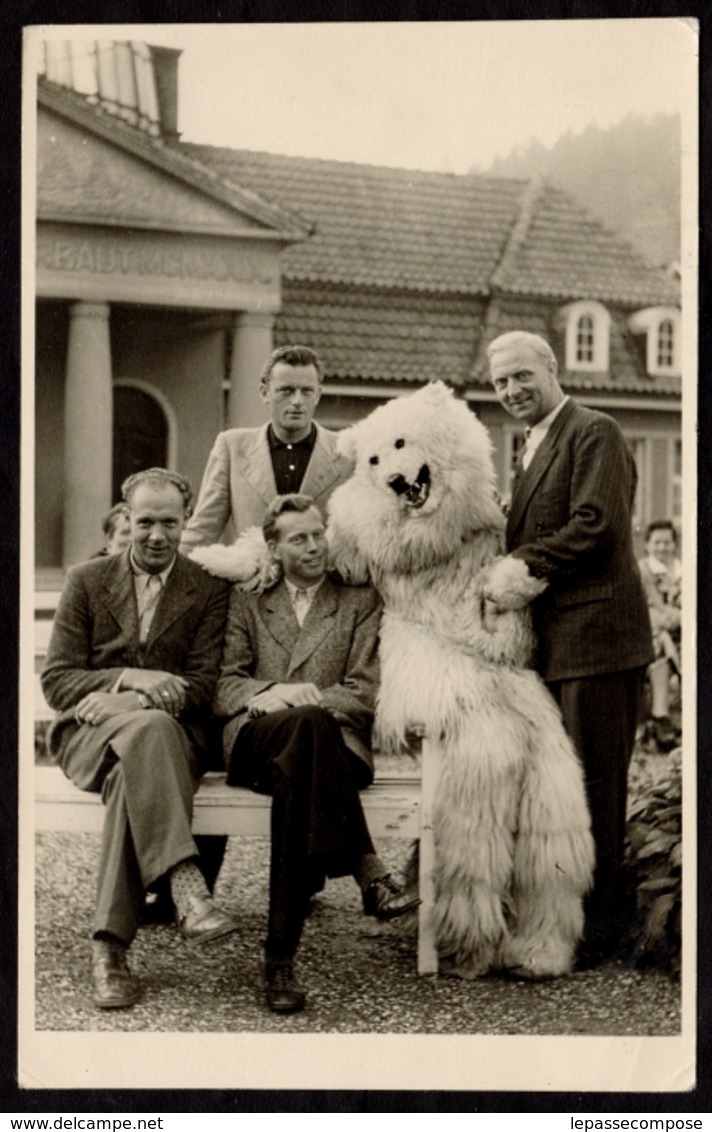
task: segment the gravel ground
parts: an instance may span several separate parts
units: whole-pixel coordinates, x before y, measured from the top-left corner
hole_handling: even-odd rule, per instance
[[[142,928],[130,952],[132,968],[143,984],[143,998],[132,1010],[97,1011],[90,1001],[89,940],[99,842],[98,835],[45,833],[36,838],[36,1030],[62,1031],[267,1032],[299,1033],[336,1032],[532,1035],[674,1035],[680,1032],[680,985],[659,970],[635,970],[617,962],[547,984],[524,984],[493,976],[470,983],[450,978],[418,977],[415,968],[415,937],[399,924],[382,924],[362,916],[359,891],[351,879],[331,881],[314,901],[297,961],[297,972],[309,995],[303,1014],[281,1017],[270,1014],[263,1002],[260,961],[266,918],[268,841],[261,838],[231,838],[215,895],[242,920],[243,931],[200,949],[184,944],[173,926],[153,925]],[[381,841],[375,846],[393,870],[404,869],[409,845],[398,841]]]

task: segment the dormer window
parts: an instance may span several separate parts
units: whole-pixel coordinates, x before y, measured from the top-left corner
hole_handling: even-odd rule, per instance
[[[594,359],[594,325],[593,318],[589,315],[582,315],[578,320],[576,327],[575,360],[576,365],[593,363]]]
[[[573,372],[606,372],[609,368],[610,314],[602,304],[590,300],[570,304],[561,309],[560,313],[565,333],[565,346],[566,370]]]
[[[651,376],[679,375],[681,371],[680,354],[680,312],[675,308],[655,307],[636,312],[628,321],[631,332],[635,334],[646,334],[646,372]]]

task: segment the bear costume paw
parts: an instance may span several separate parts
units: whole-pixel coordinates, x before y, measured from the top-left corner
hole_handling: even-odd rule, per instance
[[[545,591],[548,584],[546,580],[537,578],[530,574],[526,562],[511,555],[507,555],[494,563],[486,572],[484,578],[484,596],[495,603],[499,611],[505,611],[521,609]]]
[[[240,535],[234,544],[227,546],[220,544],[197,548],[190,553],[189,557],[200,565],[209,573],[238,585],[245,592],[261,592],[276,582],[281,572],[272,559],[260,526],[248,529]]]

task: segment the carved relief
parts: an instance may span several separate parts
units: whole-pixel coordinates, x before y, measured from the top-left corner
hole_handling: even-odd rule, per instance
[[[185,240],[168,244],[147,238],[145,242],[120,236],[91,238],[53,237],[39,233],[37,241],[37,266],[39,270],[107,275],[125,275],[248,283],[270,286],[276,282],[276,269],[260,254],[234,248],[223,250],[192,247]]]

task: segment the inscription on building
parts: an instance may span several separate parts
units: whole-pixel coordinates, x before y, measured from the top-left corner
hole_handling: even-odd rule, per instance
[[[272,285],[276,278],[269,265],[258,256],[240,251],[228,255],[216,250],[194,248],[164,247],[148,244],[61,239],[39,236],[37,244],[37,267],[44,270],[109,275],[124,275],[186,279],[198,279]]]

